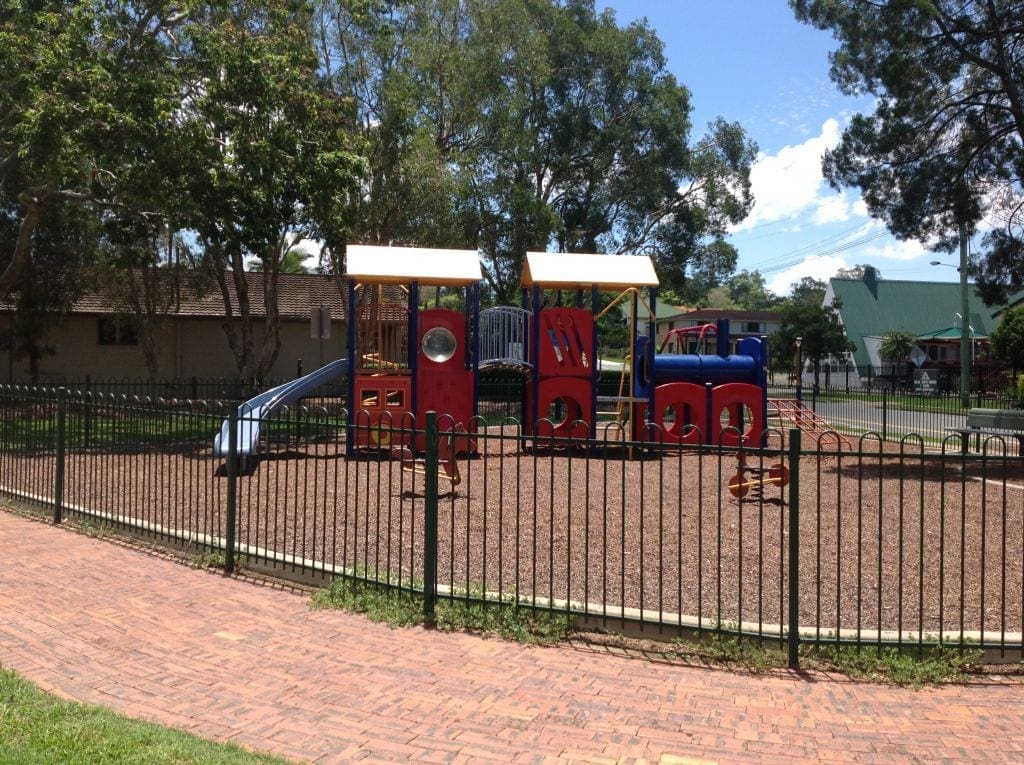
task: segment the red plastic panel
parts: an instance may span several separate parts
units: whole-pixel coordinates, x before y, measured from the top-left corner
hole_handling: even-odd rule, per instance
[[[590,427],[594,420],[592,408],[592,387],[590,379],[572,377],[541,379],[538,401],[538,421],[535,435],[542,437],[572,438],[581,439],[588,438],[590,434]],[[532,391],[527,392],[527,412],[532,411]],[[532,434],[534,423],[528,421],[525,425],[524,431]],[[560,409],[560,415],[556,421],[553,414],[554,409]],[[555,403],[559,402],[560,406],[556,408]]]
[[[438,425],[440,430],[449,430],[457,424],[468,431],[474,431],[473,414],[473,370],[449,369],[437,364],[430,368],[425,365],[418,370],[417,381],[417,427],[424,428],[426,412],[433,410],[438,413]],[[456,451],[462,453],[476,450],[467,448],[467,444],[457,439]]]
[[[592,358],[594,321],[592,313],[584,309],[559,307],[541,310],[539,320],[538,365],[540,377],[592,377],[594,372]]]
[[[661,429],[660,435],[665,443],[700,444],[708,432],[706,419],[707,403],[707,393],[705,387],[693,383],[673,382],[657,386],[655,390],[655,411],[653,420]],[[648,438],[654,438],[655,434],[648,429]]]
[[[352,415],[356,428],[356,446],[366,448],[388,448],[405,444],[409,440],[398,430],[411,427],[411,397],[412,381],[409,375],[383,374],[357,374],[355,378],[355,404]]]
[[[462,313],[445,309],[430,309],[419,313],[419,333],[417,349],[417,400],[416,404],[417,426],[423,428],[426,412],[432,410],[438,413],[440,430],[448,430],[457,425],[468,431],[473,431],[473,372],[465,368],[467,356],[466,341],[466,320]],[[436,328],[442,328],[450,332],[455,342],[453,355],[445,361],[431,360],[423,351],[423,341],[428,332]],[[461,453],[475,452],[475,439],[456,438],[456,451]],[[422,437],[417,442],[417,448],[423,448]]]
[[[766,427],[763,391],[760,387],[747,383],[727,383],[713,388],[711,419],[709,426],[709,443],[730,446],[739,446],[741,436],[747,446],[759,446],[761,437]],[[744,407],[748,413],[743,414]]]

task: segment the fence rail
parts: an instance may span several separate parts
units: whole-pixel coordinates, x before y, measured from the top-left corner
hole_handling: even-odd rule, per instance
[[[986,440],[978,452],[961,453],[960,443],[907,436],[893,444],[874,432],[852,439],[853,450],[836,451],[834,439],[815,440],[797,430],[770,430],[759,447],[736,449],[626,440],[622,427],[610,424],[594,439],[553,441],[525,437],[516,420],[478,419],[470,439],[454,435],[446,418],[370,426],[335,407],[292,408],[263,423],[259,458],[242,458],[233,442],[225,460],[214,456],[211,441],[235,407],[198,401],[155,400],[0,386],[0,492],[46,508],[57,522],[67,517],[115,526],[195,553],[223,555],[227,569],[242,565],[314,582],[346,575],[421,594],[428,614],[437,598],[470,599],[574,614],[619,630],[631,624],[666,635],[725,631],[779,644],[796,664],[800,644],[849,643],[865,646],[982,646],[1006,655],[1019,655],[1024,627],[1024,464],[999,437]],[[352,442],[388,446],[345,451],[347,429],[364,429]],[[451,454],[455,443],[472,446],[473,454]]]

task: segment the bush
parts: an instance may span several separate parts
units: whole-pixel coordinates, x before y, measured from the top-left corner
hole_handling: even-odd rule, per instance
[[[1024,374],[1017,375],[1015,397],[1017,407],[1024,408]]]

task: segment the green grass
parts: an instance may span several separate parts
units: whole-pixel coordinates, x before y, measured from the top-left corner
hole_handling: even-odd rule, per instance
[[[959,398],[947,396],[934,396],[919,394],[910,394],[902,393],[894,394],[886,393],[886,407],[895,410],[928,412],[953,415],[963,413],[960,403]],[[882,405],[882,392],[870,393],[820,392],[817,396],[817,402],[861,402]],[[810,401],[810,394],[805,391],[804,396],[805,401]]]
[[[439,630],[458,631],[470,631],[528,644],[554,644],[567,637],[570,631],[571,619],[567,614],[529,606],[507,598],[500,602],[485,602],[477,599],[481,594],[475,591],[470,600],[442,599],[435,605],[435,625]],[[314,591],[310,606],[315,609],[338,609],[361,614],[374,621],[384,622],[393,627],[411,626],[425,623],[422,595],[362,580],[337,577],[327,587]]]
[[[362,614],[373,621],[384,622],[393,627],[410,626],[423,623],[424,619],[423,613],[422,598],[403,590],[394,589],[371,582],[341,577],[335,577],[327,587],[314,591],[311,598],[311,607],[315,609],[337,609]]]
[[[68,522],[71,526],[88,537],[102,539],[117,535],[117,530],[114,525],[106,521],[86,518],[79,520],[72,520]]]
[[[726,634],[710,633],[698,640],[680,637],[673,640],[675,647],[675,655],[685,660],[704,662],[757,673],[764,673],[786,666],[786,654],[775,644],[763,644],[753,639]]]
[[[149,765],[199,763],[218,765],[261,763],[285,765],[286,760],[251,753],[235,745],[212,743],[181,731],[123,717],[103,708],[63,700],[44,692],[11,671],[0,669],[0,762],[30,765],[56,763],[108,763]]]
[[[811,660],[825,669],[834,669],[854,679],[906,686],[914,688],[944,683],[962,681],[972,672],[981,655],[978,650],[957,650],[949,648],[933,648],[920,654],[891,647],[876,648],[872,647],[840,646],[836,647],[823,647],[814,652]]]

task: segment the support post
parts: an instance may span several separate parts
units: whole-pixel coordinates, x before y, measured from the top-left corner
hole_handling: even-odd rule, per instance
[[[347,313],[346,342],[347,371],[346,388],[346,454],[350,456],[354,453],[355,439],[354,425],[356,421],[357,408],[355,398],[356,346],[356,322],[359,312],[356,303],[357,298],[354,281],[350,278],[347,282],[346,309]]]
[[[966,226],[961,224],[959,232],[959,238],[960,254],[959,263],[961,318],[960,359],[960,385],[961,407],[966,410],[970,407],[970,344],[969,336],[970,332],[969,309],[968,276],[968,239]]]
[[[788,562],[789,571],[788,584],[788,619],[787,642],[787,663],[789,668],[795,670],[799,669],[799,648],[800,644],[799,621],[800,532],[799,527],[799,510],[801,431],[797,427],[789,430],[789,517]]]
[[[229,426],[228,451],[226,465],[227,480],[226,495],[226,528],[225,575],[230,575],[234,572],[235,556],[235,528],[237,516],[237,484],[238,462],[238,430],[239,416],[236,408],[232,408],[229,415]]]
[[[53,522],[57,525],[62,523],[64,499],[64,489],[66,462],[66,389],[62,387],[57,390],[56,433],[56,455],[54,491]]]
[[[436,620],[435,609],[437,597],[437,556],[438,534],[438,477],[439,465],[438,454],[439,438],[436,412],[432,410],[425,413],[425,440],[424,479],[425,504],[424,511],[424,530],[423,613],[426,626],[433,626]]]

